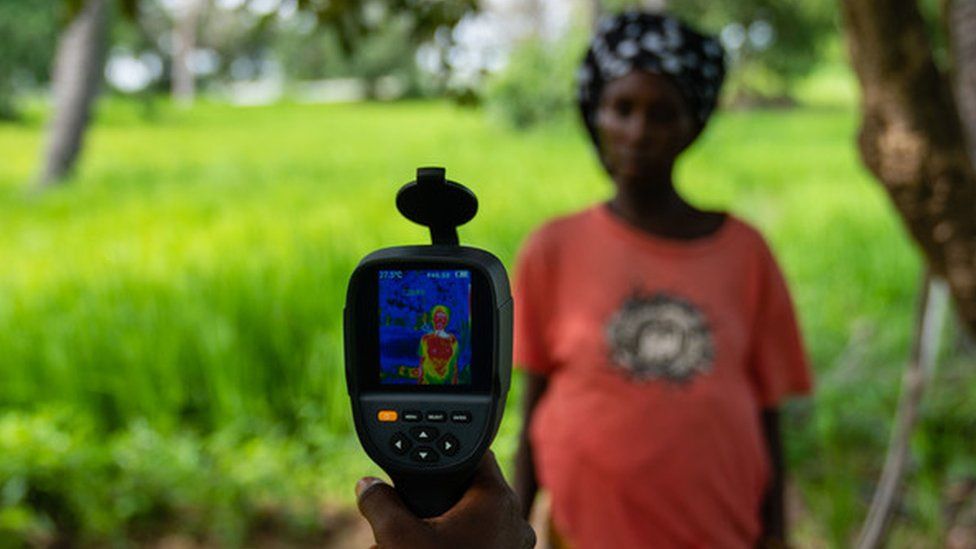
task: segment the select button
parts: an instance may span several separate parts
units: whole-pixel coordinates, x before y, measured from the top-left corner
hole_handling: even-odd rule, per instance
[[[427,421],[434,422],[442,422],[446,421],[447,416],[445,412],[441,411],[431,411],[426,413],[426,417]]]

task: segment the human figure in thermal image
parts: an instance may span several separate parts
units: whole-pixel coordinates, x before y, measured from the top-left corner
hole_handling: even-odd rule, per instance
[[[457,384],[458,374],[457,364],[458,340],[454,335],[445,331],[450,319],[450,310],[445,305],[435,305],[431,311],[431,316],[434,330],[424,335],[421,339],[419,350],[420,362],[420,384],[442,385],[447,384]]]

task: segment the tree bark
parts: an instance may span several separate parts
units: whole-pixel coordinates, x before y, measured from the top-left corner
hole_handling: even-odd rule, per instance
[[[954,75],[953,80],[955,95],[971,161],[976,165],[976,0],[953,0],[949,2],[947,22]]]
[[[92,105],[97,95],[102,76],[105,58],[108,12],[108,0],[85,0],[79,11],[67,27],[62,31],[56,54],[52,79],[54,101],[53,116],[48,131],[48,141],[38,185],[43,188],[63,181],[73,168],[83,144],[84,135],[89,122]]]
[[[851,59],[861,86],[863,117],[858,139],[862,159],[868,168],[883,184],[913,237],[919,245],[933,274],[947,280],[960,317],[970,333],[976,333],[976,171],[969,159],[959,115],[947,79],[937,68],[918,7],[913,0],[841,0]]]
[[[971,163],[976,167],[976,0],[945,0],[944,11],[944,23],[948,33],[950,54],[952,62],[953,78],[952,82],[961,122],[966,140]],[[955,330],[954,352],[966,355],[976,355],[976,333],[969,332],[965,328]]]

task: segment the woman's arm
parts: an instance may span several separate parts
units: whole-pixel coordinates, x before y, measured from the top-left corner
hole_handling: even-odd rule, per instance
[[[522,414],[523,420],[518,449],[516,454],[514,488],[520,504],[523,517],[528,520],[538,488],[529,433],[529,426],[537,403],[546,390],[548,383],[548,376],[527,372],[524,375],[525,381],[522,400]]]
[[[762,411],[762,425],[766,441],[771,467],[771,475],[769,485],[762,506],[762,534],[760,540],[759,547],[764,548],[786,547],[787,535],[784,504],[784,467],[779,422],[779,412],[777,408],[767,408]]]

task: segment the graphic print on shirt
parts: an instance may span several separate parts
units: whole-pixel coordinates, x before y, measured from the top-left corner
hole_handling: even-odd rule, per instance
[[[613,365],[622,370],[633,379],[641,381],[660,379],[674,383],[683,384],[689,382],[700,374],[712,371],[714,352],[713,336],[704,314],[691,301],[663,292],[647,295],[636,292],[624,300],[616,313],[611,316],[605,328],[605,334]]]

